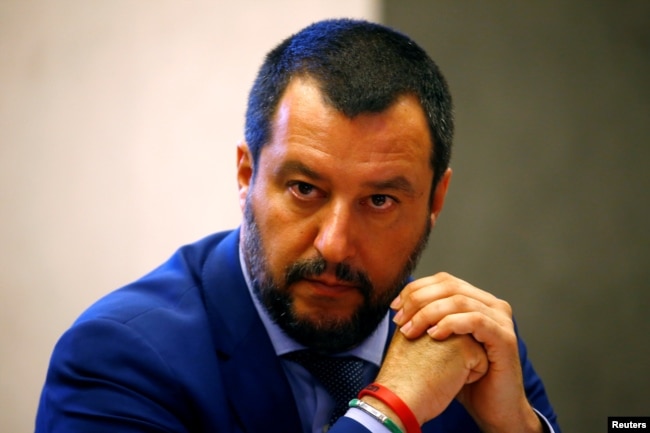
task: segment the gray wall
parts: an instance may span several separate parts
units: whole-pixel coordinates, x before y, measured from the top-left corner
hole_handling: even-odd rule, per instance
[[[565,1],[538,2],[402,1],[386,0],[383,21],[412,35],[431,53],[447,76],[456,101],[457,135],[453,160],[454,175],[448,200],[418,274],[446,269],[510,301],[538,370],[543,376],[565,432],[586,433],[605,431],[607,415],[650,415],[650,346],[648,336],[650,332],[650,241],[647,227],[650,150],[650,2],[638,1],[609,2]]]

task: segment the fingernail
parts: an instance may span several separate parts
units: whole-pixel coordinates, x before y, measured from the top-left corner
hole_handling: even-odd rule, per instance
[[[403,334],[408,335],[409,331],[412,329],[413,325],[412,321],[410,321],[400,328],[400,330]]]
[[[393,319],[393,322],[399,325],[400,324],[404,314],[403,315],[403,310],[399,310],[396,314]]]
[[[390,305],[391,308],[393,309],[397,309],[399,306],[400,302],[400,298],[399,296],[395,298]]]
[[[437,333],[437,325],[434,325],[434,326],[428,329],[427,332],[427,333],[430,337],[435,338],[435,334]]]

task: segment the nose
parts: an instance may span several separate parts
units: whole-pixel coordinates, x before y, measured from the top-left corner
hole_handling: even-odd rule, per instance
[[[357,235],[354,218],[354,212],[349,206],[343,203],[333,203],[321,210],[322,214],[320,220],[320,224],[317,236],[314,241],[314,246],[323,258],[330,263],[341,263],[353,257],[356,252],[355,241]]]

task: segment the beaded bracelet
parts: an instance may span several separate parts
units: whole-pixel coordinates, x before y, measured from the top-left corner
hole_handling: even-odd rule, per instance
[[[371,396],[383,402],[399,417],[405,427],[407,433],[421,433],[420,426],[415,416],[409,407],[395,394],[392,391],[378,383],[374,382],[369,385],[359,393],[358,398],[365,396]]]
[[[356,408],[360,409],[377,419],[383,425],[392,433],[403,433],[403,431],[388,417],[380,411],[376,409],[370,405],[360,400],[355,398],[349,402],[349,407]]]

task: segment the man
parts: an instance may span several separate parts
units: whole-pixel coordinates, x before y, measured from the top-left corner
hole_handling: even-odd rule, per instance
[[[432,60],[410,39],[382,26],[361,21],[330,20],[313,24],[280,44],[268,54],[252,89],[247,112],[245,141],[237,147],[239,199],[245,217],[240,229],[217,234],[182,248],[166,263],[143,278],[105,297],[83,314],[55,347],[36,422],[36,432],[317,432],[418,431],[431,432],[559,432],[555,414],[515,332],[509,304],[446,273],[412,281],[410,276],[442,208],[452,173],[448,167],[453,127],[450,96],[445,81]],[[346,384],[357,381],[357,388],[338,402]],[[331,362],[343,360],[346,366],[333,367]]]

